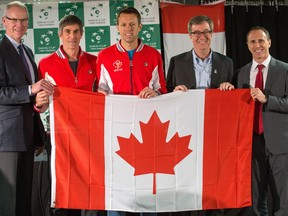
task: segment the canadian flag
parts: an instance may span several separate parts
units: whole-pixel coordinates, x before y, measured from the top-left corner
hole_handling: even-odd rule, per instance
[[[186,92],[175,92],[148,99],[141,99],[136,96],[113,95],[109,96],[69,88],[59,87],[58,92],[54,97],[50,105],[51,138],[52,146],[52,206],[58,208],[95,209],[118,210],[136,212],[167,212],[204,209],[237,208],[251,205],[251,156],[252,128],[254,103],[250,97],[249,90],[222,91],[218,90],[193,90]]]
[[[188,51],[192,49],[193,45],[188,33],[188,23],[191,18],[198,15],[205,15],[209,17],[213,20],[214,26],[213,34],[212,38],[211,45],[212,50],[226,55],[225,23],[225,10],[224,5],[225,1],[217,1],[217,4],[202,5],[192,6],[182,4],[174,3],[162,2],[160,3],[161,11],[163,33],[164,55],[165,69],[168,70],[170,58],[181,53]]]

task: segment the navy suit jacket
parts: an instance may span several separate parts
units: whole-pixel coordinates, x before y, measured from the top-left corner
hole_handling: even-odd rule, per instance
[[[173,57],[170,60],[169,66],[167,74],[167,88],[169,92],[172,92],[177,85],[185,85],[189,89],[196,89],[197,85],[196,84],[196,79],[193,61],[192,50],[187,52],[183,53]],[[212,52],[212,66],[211,83],[210,88],[218,88],[222,82],[232,82],[233,76],[233,61],[228,57],[216,52]]]
[[[45,133],[43,125],[41,121],[39,113],[36,113],[33,108],[35,97],[30,95],[29,94],[28,87],[31,83],[25,72],[25,66],[22,61],[20,56],[12,44],[5,35],[0,42],[0,151],[25,151],[36,146],[44,145]],[[36,82],[38,79],[37,74],[37,67],[33,59],[33,53],[27,46],[23,46],[33,66],[35,78]]]
[[[268,101],[263,106],[263,120],[264,134],[266,145],[270,152],[274,154],[288,154],[288,64],[278,60],[271,58],[268,68],[267,78],[264,89],[264,94],[268,97]],[[239,88],[246,88],[250,86],[250,73],[252,62],[239,69],[238,73],[237,86]]]

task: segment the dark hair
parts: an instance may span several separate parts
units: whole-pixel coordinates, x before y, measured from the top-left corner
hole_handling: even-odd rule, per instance
[[[211,20],[208,16],[202,15],[197,16],[193,17],[189,20],[188,25],[188,33],[190,34],[192,33],[191,30],[192,25],[196,25],[203,24],[201,23],[207,22],[210,28],[210,32],[211,30],[213,33],[214,25],[212,19]]]
[[[81,34],[83,33],[83,24],[82,22],[77,16],[73,15],[68,15],[61,18],[61,20],[59,22],[59,27],[58,32],[61,33],[63,32],[64,27],[69,26],[67,25],[72,25],[77,24],[79,26]]]
[[[132,7],[127,7],[125,8],[124,8],[118,13],[117,18],[117,25],[119,25],[119,18],[122,13],[127,14],[135,14],[137,16],[138,24],[141,24],[141,16],[139,12],[136,8]]]
[[[267,40],[270,40],[270,34],[268,30],[263,27],[259,26],[255,26],[251,28],[248,32],[246,37],[248,40],[248,37],[251,32],[252,31],[261,30],[266,34]]]

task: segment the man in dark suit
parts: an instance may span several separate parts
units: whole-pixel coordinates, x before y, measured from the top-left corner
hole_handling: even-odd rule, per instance
[[[251,62],[239,70],[237,84],[238,88],[244,88],[251,87],[251,96],[255,101],[255,111],[260,104],[259,112],[254,114],[254,125],[252,153],[252,170],[253,214],[259,216],[264,216],[268,215],[267,206],[267,188],[269,184],[272,195],[273,203],[273,207],[272,211],[274,216],[288,216],[288,122],[288,64],[275,59],[269,55],[269,50],[271,43],[270,34],[265,28],[257,26],[252,28],[247,35],[247,44],[253,58]],[[263,90],[256,86],[261,75],[263,79]],[[262,65],[262,70],[258,69],[258,65]],[[261,120],[263,116],[263,125]],[[255,118],[259,115],[258,120]]]
[[[31,50],[26,46],[21,43],[22,36],[26,33],[28,25],[28,11],[25,5],[20,2],[11,2],[7,5],[2,18],[2,23],[6,30],[6,34],[0,42],[0,216],[31,216],[31,200],[34,158],[34,147],[44,145],[44,129],[39,114],[34,109],[36,99],[42,104],[48,102],[47,97],[54,92],[53,85],[45,80],[41,80],[37,82],[37,67],[33,60],[33,55]],[[20,44],[23,50],[16,51]],[[23,60],[19,53],[23,54]]]
[[[214,25],[212,20],[206,16],[195,16],[188,23],[188,32],[194,48],[187,52],[178,55],[171,58],[167,75],[167,88],[169,92],[176,90],[181,90],[205,88],[219,88],[222,90],[229,90],[233,89],[233,85],[230,84],[233,76],[233,63],[230,58],[221,54],[211,50],[211,43]]]
[[[235,87],[231,84],[233,76],[233,61],[228,57],[219,53],[212,51],[211,47],[211,43],[214,27],[213,22],[209,17],[202,15],[199,16],[196,16],[190,19],[188,23],[188,33],[193,45],[193,49],[178,55],[171,58],[169,65],[167,76],[167,88],[169,92],[180,90],[181,91],[186,91],[189,89],[195,89],[218,88],[221,90],[231,90]],[[205,216],[220,215],[224,214],[222,210],[215,211],[211,210],[209,211],[202,211],[182,212],[181,216]]]

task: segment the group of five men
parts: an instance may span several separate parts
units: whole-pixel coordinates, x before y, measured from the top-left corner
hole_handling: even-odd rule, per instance
[[[149,98],[174,91],[185,91],[192,89],[218,88],[223,91],[239,88],[250,88],[251,97],[255,100],[255,106],[261,110],[257,114],[255,109],[255,124],[260,121],[260,126],[253,131],[252,156],[252,208],[203,211],[190,212],[191,215],[256,215],[263,216],[268,215],[267,200],[267,189],[269,184],[273,199],[273,214],[279,216],[288,216],[288,127],[288,64],[275,59],[268,54],[271,43],[269,32],[264,27],[254,27],[247,33],[247,44],[253,58],[251,62],[234,73],[232,60],[228,57],[211,50],[211,43],[213,32],[213,22],[209,17],[202,15],[194,17],[188,22],[188,32],[194,49],[171,58],[166,78],[164,74],[162,59],[158,51],[144,44],[138,37],[142,27],[140,14],[135,8],[129,7],[122,10],[117,16],[117,29],[120,35],[120,41],[113,45],[102,50],[97,57],[82,50],[79,44],[83,34],[83,23],[77,16],[69,15],[60,20],[58,33],[62,43],[58,50],[39,61],[38,69],[33,59],[33,52],[20,41],[28,29],[28,11],[25,5],[17,1],[8,3],[1,21],[7,32],[0,42],[0,197],[0,216],[31,216],[31,201],[34,151],[41,153],[45,140],[45,132],[38,113],[45,111],[48,105],[48,97],[54,93],[54,85],[45,79],[46,74],[53,78],[57,85],[91,91],[96,91],[106,94],[116,94],[137,95],[142,98]],[[112,216],[124,215],[124,212],[108,211],[108,215]],[[95,215],[97,212],[84,210],[81,215]],[[72,211],[66,211],[67,215],[73,215]],[[116,61],[120,65],[114,67]]]

